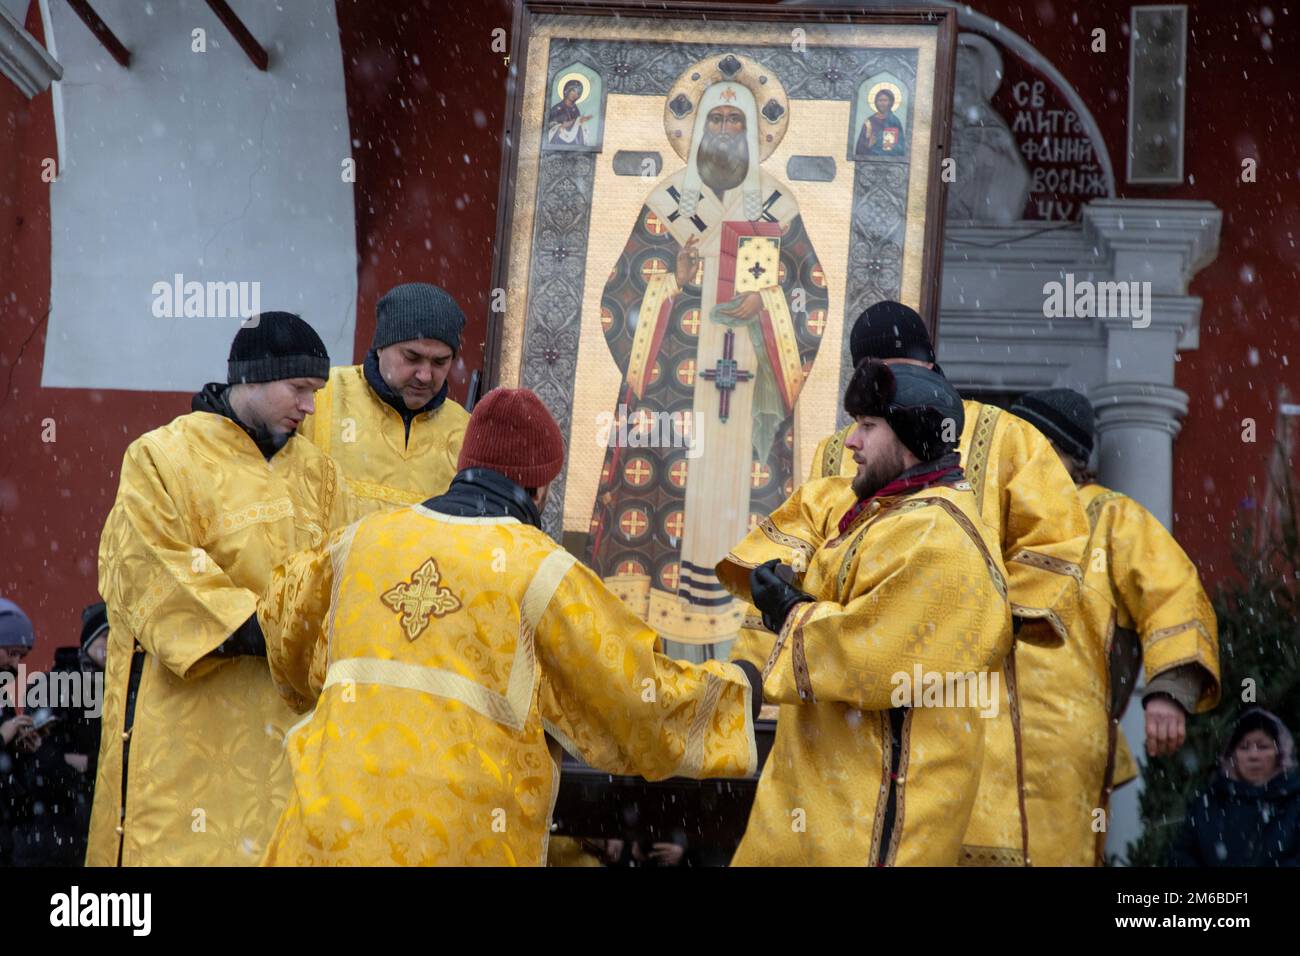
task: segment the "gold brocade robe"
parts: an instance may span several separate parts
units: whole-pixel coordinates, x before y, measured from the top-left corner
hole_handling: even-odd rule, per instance
[[[1084,587],[1066,622],[1072,638],[1064,648],[1046,651],[1028,645],[1017,650],[1025,741],[1027,805],[1032,856],[1037,865],[1100,865],[1106,836],[1097,811],[1109,812],[1109,791],[1133,775],[1132,758],[1120,749],[1124,739],[1119,726],[1136,674],[1138,641],[1147,680],[1179,665],[1196,665],[1202,672],[1202,696],[1195,709],[1200,713],[1216,707],[1220,693],[1216,618],[1191,561],[1160,522],[1132,498],[1090,483],[1077,491],[1092,529],[1083,561]]]
[[[1012,612],[1021,619],[1049,624],[1055,638],[1040,626],[1021,632],[1021,639],[1056,646],[1068,637],[1058,609],[1071,605],[1080,576],[1079,562],[1087,535],[1087,522],[1069,475],[1049,441],[1030,424],[995,406],[967,400],[963,404],[965,422],[958,447],[962,466],[975,494],[977,512],[999,541],[1008,575]],[[854,427],[852,423],[819,443],[814,455],[810,479],[836,474],[851,477],[857,470],[851,454],[843,445]]]
[[[315,395],[316,414],[305,416],[297,432],[339,463],[357,500],[358,515],[421,502],[445,492],[458,470],[457,463],[469,417],[464,408],[448,398],[435,410],[414,416],[408,438],[402,416],[376,394],[365,378],[363,365],[332,368],[327,386]]]
[[[86,864],[110,866],[124,865],[249,865],[257,863],[286,796],[289,780],[283,761],[283,733],[294,717],[277,695],[264,659],[257,657],[218,659],[206,657],[250,617],[275,565],[353,518],[339,467],[309,443],[293,437],[268,462],[248,435],[229,418],[196,411],[142,436],[130,445],[123,460],[118,495],[103,530],[99,551],[99,590],[107,604],[110,625],[101,743]],[[125,748],[126,702],[133,666],[140,671],[134,712]]]
[[[817,599],[793,608],[764,665],[764,698],[781,704],[774,746],[764,766],[747,829],[733,862],[743,865],[957,865],[979,783],[986,726],[979,706],[903,706],[894,700],[901,676],[996,673],[1012,642],[1004,567],[993,536],[978,518],[969,484],[935,485],[907,495],[875,499],[842,535],[836,525],[823,545],[807,539],[829,525],[808,502],[846,501],[846,478],[809,482],[729,553],[716,572],[735,596],[749,602],[748,571],[781,549],[792,565],[807,567],[799,586]],[[898,720],[901,748],[893,753],[893,720]]]
[[[977,512],[1001,544],[1013,614],[1024,622],[1016,645],[1058,647],[1069,638],[1063,615],[1075,602],[1081,578],[1079,565],[1088,526],[1070,478],[1051,444],[1032,425],[995,406],[966,400],[959,451],[965,476],[974,489]],[[1022,673],[1014,655],[1005,662],[1002,707],[987,736],[984,779],[963,854],[963,862],[970,865],[1024,865],[1030,863],[1027,815],[1025,811],[1023,736],[1016,690]],[[811,478],[827,474],[852,475],[857,468],[844,444],[852,428],[852,423],[821,442],[814,453]],[[1047,667],[1052,657],[1040,653],[1035,662]]]
[[[559,777],[559,753],[548,750],[547,735],[597,769],[652,778],[750,775],[757,766],[749,682],[735,665],[713,661],[693,666],[655,653],[656,634],[630,613],[596,576],[539,530],[509,517],[455,518],[418,506],[371,516],[333,536],[327,547],[298,554],[278,570],[259,610],[274,680],[295,711],[309,711],[287,738],[294,789],[263,861],[268,865],[544,865]]]

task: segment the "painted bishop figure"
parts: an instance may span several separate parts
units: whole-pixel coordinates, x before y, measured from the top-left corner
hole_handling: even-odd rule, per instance
[[[796,443],[793,410],[824,330],[828,298],[826,282],[789,186],[760,168],[786,129],[788,103],[777,79],[753,60],[728,55],[686,71],[699,80],[682,92],[683,80],[669,94],[666,117],[670,138],[688,165],[659,182],[648,198],[602,294],[602,320],[608,345],[624,376],[617,402],[625,407],[631,427],[662,437],[661,416],[676,415],[688,422],[691,449],[629,442],[607,449],[593,517],[587,560],[628,605],[670,642],[669,652],[697,660],[722,650],[743,622],[744,608],[721,587],[712,570],[734,542],[782,502],[792,488]]]

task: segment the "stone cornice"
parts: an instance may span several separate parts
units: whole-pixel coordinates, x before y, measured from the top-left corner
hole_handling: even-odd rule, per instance
[[[1043,223],[1032,220],[1004,224],[949,222],[944,225],[944,263],[946,269],[960,268],[965,264],[983,265],[990,263],[1054,273],[1056,263],[1104,268],[1108,261],[1096,252],[1092,243],[1086,243],[1079,223]]]
[[[62,77],[62,68],[39,42],[4,8],[0,6],[0,71],[13,82],[29,100],[46,89],[54,82]]]
[[[1199,323],[1203,302],[1200,297],[1152,294],[1151,301],[1150,329],[1174,332],[1177,337],[1177,347],[1179,351],[1194,350],[1199,347]],[[1095,319],[1109,331],[1137,330],[1131,318],[1108,318]]]
[[[1147,256],[1161,252],[1178,254],[1182,260],[1181,279],[1184,288],[1194,275],[1217,256],[1223,215],[1211,202],[1176,200],[1098,199],[1084,207],[1082,219],[1084,238],[1093,245],[1098,256],[1113,256],[1117,253],[1137,253]]]
[[[1192,274],[1217,252],[1222,215],[1212,204],[1192,201],[1097,200],[1085,207],[1083,222],[1061,226],[1030,222],[1003,224],[950,224],[945,234],[940,336],[945,351],[981,343],[1051,347],[1101,346],[1117,335],[1135,330],[1132,317],[1047,317],[1041,313],[1045,302],[1044,285],[1074,276],[1072,282],[1150,281],[1149,331],[1172,335],[1176,350],[1197,349],[1202,301],[1185,293]]]

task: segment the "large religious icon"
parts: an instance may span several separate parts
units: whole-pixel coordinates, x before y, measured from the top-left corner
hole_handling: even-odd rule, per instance
[[[850,158],[854,160],[884,159],[905,162],[909,156],[907,126],[904,119],[911,98],[897,78],[887,74],[867,77],[859,84],[851,135]]]
[[[793,411],[820,344],[829,302],[825,276],[802,222],[796,190],[763,167],[786,134],[789,101],[778,75],[747,55],[730,53],[689,64],[664,100],[667,141],[687,165],[657,182],[638,212],[601,296],[602,324],[609,349],[622,374],[617,401],[645,425],[677,412],[686,418],[697,456],[671,442],[634,448],[613,441],[605,452],[584,560],[664,634],[689,643],[722,643],[742,624],[743,608],[730,599],[711,569],[724,553],[788,495],[793,477]]]
[[[946,130],[956,18],[945,12],[840,17],[843,22],[821,23],[812,13],[775,8],[737,13],[734,7],[667,10],[596,8],[578,15],[545,3],[523,2],[512,62],[521,65],[512,107],[518,148],[507,160],[495,284],[505,290],[505,308],[488,335],[488,383],[533,388],[568,435],[568,459],[544,509],[544,527],[591,568],[682,657],[722,656],[748,612],[721,587],[712,570],[728,549],[776,508],[808,473],[813,447],[841,421],[840,398],[848,369],[847,322],[876,300],[896,297],[933,316],[942,195],[932,146]],[[868,147],[908,161],[876,167],[843,160],[843,130],[865,121],[862,83],[885,82],[905,113]],[[603,95],[599,154],[581,126],[589,102]],[[790,30],[798,24],[807,36],[808,56],[790,57]]]

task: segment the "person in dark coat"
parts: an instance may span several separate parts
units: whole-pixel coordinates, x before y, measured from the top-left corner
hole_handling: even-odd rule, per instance
[[[61,715],[64,722],[66,752],[69,758],[68,763],[83,775],[83,787],[89,799],[96,776],[99,750],[104,667],[106,660],[109,627],[105,602],[96,602],[83,610],[79,649],[60,648],[67,656],[67,666],[77,668],[83,676],[83,686],[93,685],[98,695],[93,707],[79,706],[65,707]],[[56,653],[56,668],[59,661]]]
[[[41,676],[51,700],[31,713],[40,728],[36,750],[19,756],[17,778],[21,794],[20,810],[12,826],[12,861],[14,866],[79,866],[84,861],[98,750],[103,687],[102,673],[109,626],[103,602],[85,608],[79,647],[57,647],[51,672]]]
[[[1171,865],[1205,867],[1234,866],[1300,866],[1300,775],[1297,771],[1293,736],[1279,718],[1265,709],[1254,707],[1245,711],[1235,726],[1213,781],[1190,800],[1185,823],[1171,850]]]
[[[22,705],[22,695],[18,686],[21,670],[21,663],[34,646],[34,631],[30,620],[18,605],[9,599],[0,598],[0,867],[12,866],[12,829],[24,809],[25,796],[20,777],[21,759],[39,744],[39,735],[34,731],[32,716],[18,713]]]

